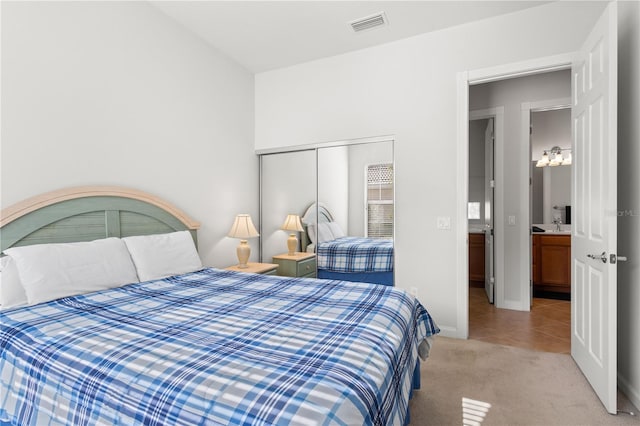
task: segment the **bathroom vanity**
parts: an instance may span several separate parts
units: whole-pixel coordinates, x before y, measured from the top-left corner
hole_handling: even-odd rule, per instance
[[[571,290],[571,237],[570,232],[556,232],[552,233],[534,233],[532,236],[532,277],[534,286],[534,290],[541,291],[563,293],[570,294]]]
[[[469,281],[472,286],[483,287],[485,279],[485,236],[484,232],[470,232],[469,235],[468,254],[469,264]]]

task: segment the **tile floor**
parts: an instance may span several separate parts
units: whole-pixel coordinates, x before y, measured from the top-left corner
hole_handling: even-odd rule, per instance
[[[483,288],[469,287],[469,338],[494,343],[542,351],[570,354],[570,301],[535,298],[530,312],[526,312],[503,309],[498,309],[488,302]]]

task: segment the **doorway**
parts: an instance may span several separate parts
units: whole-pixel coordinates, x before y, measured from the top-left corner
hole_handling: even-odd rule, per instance
[[[458,180],[459,194],[458,201],[461,223],[466,215],[468,194],[462,185],[466,184],[468,156],[468,112],[471,108],[471,90],[475,84],[506,79],[519,75],[536,75],[552,70],[571,69],[575,92],[570,94],[572,101],[572,139],[575,152],[573,175],[572,202],[577,211],[572,213],[573,220],[571,266],[574,273],[572,281],[571,355],[601,400],[608,412],[616,414],[616,357],[617,337],[615,332],[617,324],[616,278],[617,215],[612,214],[617,208],[617,28],[618,11],[616,3],[610,3],[592,28],[577,52],[487,69],[458,73],[458,109],[459,125],[466,131],[458,133],[458,161],[465,166],[461,171],[463,179]],[[529,211],[528,171],[525,167],[527,176],[524,187],[527,194],[517,196],[521,210]],[[519,246],[524,248],[521,253],[528,251],[528,228],[520,236]],[[516,157],[528,159],[530,154],[527,143],[527,149],[520,148],[513,151]],[[468,312],[462,311],[462,332],[468,337]],[[468,296],[468,282],[457,280],[461,295]],[[522,291],[516,298],[521,303],[530,299],[529,291]],[[466,245],[459,244],[457,254],[464,261]],[[515,226],[518,218],[507,211],[509,225]],[[459,300],[461,308],[469,305],[466,297]],[[524,261],[524,270],[530,271],[529,256]],[[519,140],[529,141],[529,128]]]
[[[571,94],[571,70],[563,69],[469,86],[469,130],[473,129],[475,119],[495,118],[494,178],[486,180],[486,192],[489,199],[492,194],[494,208],[492,218],[494,263],[495,303],[497,308],[527,311],[531,310],[531,218],[529,189],[531,176],[530,118],[532,110],[567,104]],[[473,200],[475,190],[468,186],[468,202]],[[469,168],[473,164],[471,151],[469,151]],[[469,221],[469,230],[474,229]]]
[[[531,271],[535,269],[532,260],[536,250],[532,247],[531,227],[532,221],[530,190],[532,155],[530,137],[531,116],[539,111],[568,105],[571,92],[571,71],[565,69],[469,86],[469,184],[468,189],[469,211],[469,279],[476,278],[472,274],[472,267],[477,263],[472,256],[474,238],[478,240],[477,232],[486,227],[495,241],[490,247],[495,254],[495,274],[489,274],[488,267],[485,276],[487,282],[495,281],[495,304],[491,307],[491,286],[485,286],[485,296],[473,287],[469,287],[469,337],[487,341],[561,353],[570,353],[570,305],[568,300],[534,298]],[[489,140],[483,128],[493,116],[495,123],[495,154],[486,157],[495,160],[495,174],[483,170],[490,162],[471,144],[480,137],[486,146]],[[496,207],[490,216],[493,221],[485,223],[483,218],[479,224],[471,218],[471,205],[479,199],[485,200],[484,205]],[[568,146],[571,146],[570,116],[567,122]],[[570,294],[570,279],[565,288]],[[483,168],[482,173],[475,171],[479,165]],[[563,205],[570,205],[570,185],[569,198]],[[487,182],[481,188],[479,181]],[[472,133],[479,134],[472,140]],[[514,323],[523,326],[516,329]]]
[[[476,288],[483,288],[488,303],[493,304],[495,299],[494,209],[494,191],[495,133],[496,111],[491,109],[486,111],[474,111],[470,112],[469,133],[469,173],[468,192],[469,196],[468,211],[469,248],[468,252],[469,266],[469,286]]]
[[[559,105],[553,101],[541,102],[536,105],[529,105],[529,124],[523,119],[523,125],[530,127],[530,138],[531,160],[529,164],[531,173],[530,188],[531,262],[531,300],[533,305],[534,297],[551,299],[570,300],[571,294],[571,206],[572,171],[571,117],[570,99]]]

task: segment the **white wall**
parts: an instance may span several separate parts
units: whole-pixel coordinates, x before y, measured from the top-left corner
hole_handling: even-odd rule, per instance
[[[425,303],[445,335],[461,336],[467,314],[458,311],[457,271],[466,269],[457,263],[457,228],[466,224],[457,223],[457,174],[456,170],[457,106],[457,77],[459,72],[576,51],[604,7],[598,3],[573,5],[569,2],[556,2],[524,11],[459,26],[351,53],[256,75],[256,148],[260,149],[388,134],[395,135],[394,153],[396,170],[396,285],[406,288],[417,287],[419,299]],[[451,218],[452,230],[437,230],[436,225],[439,215]]]
[[[333,216],[334,221],[338,223],[345,232],[348,232],[349,218],[349,182],[350,178],[349,171],[349,150],[347,146],[337,146],[333,147],[322,148],[317,150],[318,176],[318,201],[324,203]]]
[[[543,176],[544,180],[545,192],[548,192],[548,200],[545,204],[543,218],[545,223],[554,223],[555,220],[560,220],[563,224],[567,223],[565,206],[571,205],[571,166],[558,166],[554,167],[545,167]],[[548,187],[546,184],[548,180]]]
[[[628,256],[627,263],[618,263],[618,384],[636,407],[640,408],[640,240],[640,146],[640,61],[640,2],[626,2],[619,3],[619,40],[618,59],[619,63],[618,84],[618,254]]]
[[[173,203],[202,224],[199,234],[200,255],[206,265],[223,266],[234,264],[237,241],[225,237],[237,213],[249,213],[256,219],[258,211],[258,160],[253,151],[253,75],[217,52],[145,2],[2,2],[2,84],[1,207],[6,207],[21,200],[48,191],[77,185],[120,185],[153,193]]]
[[[568,108],[543,111],[534,111],[531,115],[531,125],[532,129],[531,142],[531,160],[536,161],[541,158],[544,151],[549,151],[553,146],[558,146],[562,148],[571,148],[572,144],[571,135],[571,109]]]

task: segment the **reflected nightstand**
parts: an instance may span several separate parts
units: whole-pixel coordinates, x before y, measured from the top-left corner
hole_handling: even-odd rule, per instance
[[[278,264],[277,275],[295,277],[316,278],[316,257],[314,253],[297,252],[292,255],[284,254],[273,256],[272,261],[276,264]]]

